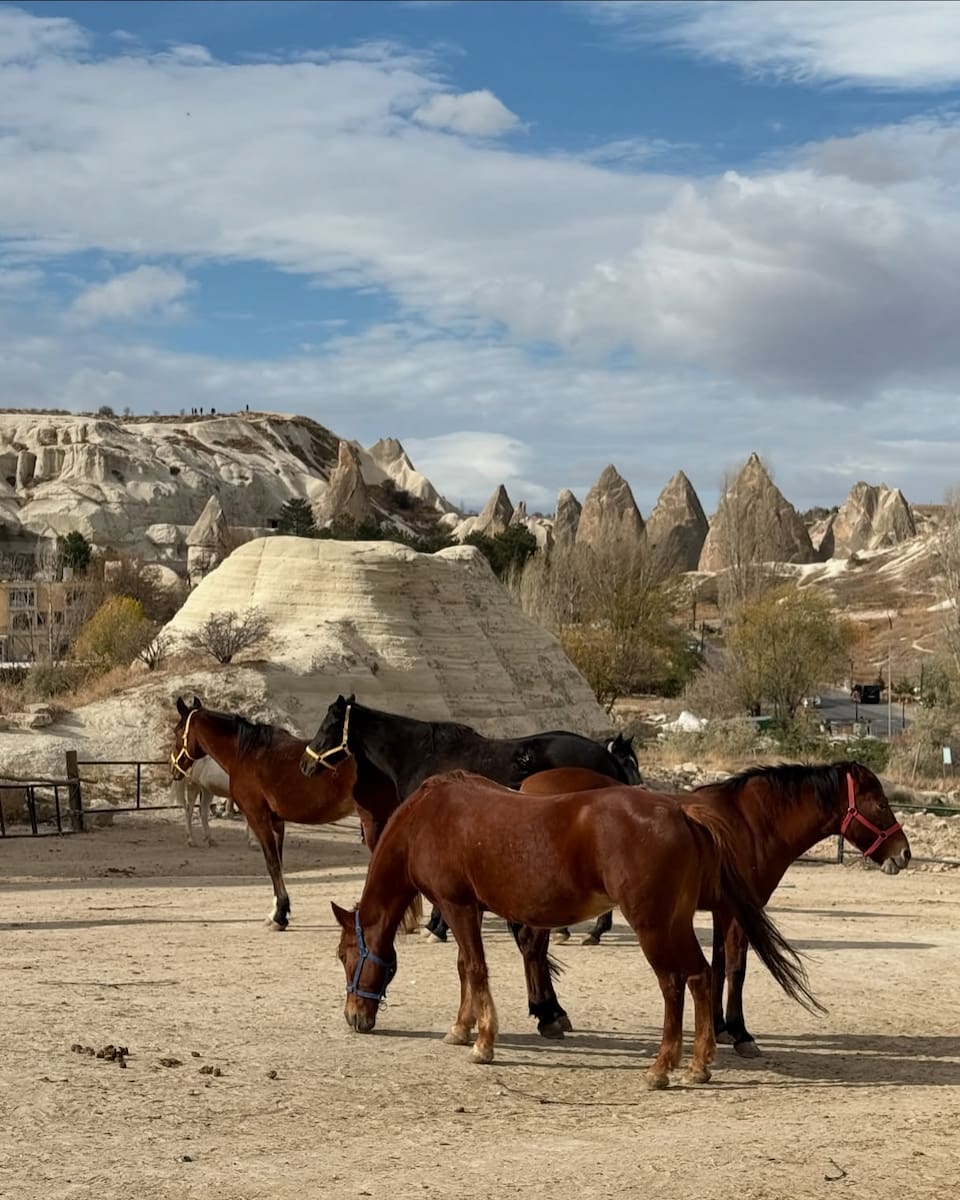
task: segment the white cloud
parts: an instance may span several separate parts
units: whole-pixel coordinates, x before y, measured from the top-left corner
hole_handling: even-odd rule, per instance
[[[713,3],[668,2],[648,3],[644,0],[599,0],[586,6],[596,19],[615,26],[629,36],[658,41],[711,60],[735,64],[750,72],[805,82],[835,82],[898,89],[951,87],[960,82],[960,6],[953,0],[836,0],[719,0]]]
[[[513,113],[488,89],[459,94],[441,94],[434,96],[414,111],[413,118],[423,125],[472,136],[497,136],[516,128],[520,123],[518,117]]]
[[[153,266],[140,266],[130,271],[117,275],[105,282],[90,285],[75,298],[70,310],[71,319],[79,324],[89,325],[102,321],[116,321],[133,320],[147,316],[167,318],[180,315],[183,310],[180,302],[192,285],[185,275],[175,269]]]
[[[448,500],[457,505],[480,507],[501,483],[515,501],[525,499],[530,512],[545,507],[552,510],[555,497],[548,489],[531,481],[530,476],[535,467],[535,457],[529,445],[501,433],[458,430],[427,438],[409,437],[403,444],[416,466]]]
[[[87,36],[77,24],[65,18],[39,17],[11,7],[0,7],[0,65],[31,62],[44,54],[67,53],[81,50],[87,43]]]

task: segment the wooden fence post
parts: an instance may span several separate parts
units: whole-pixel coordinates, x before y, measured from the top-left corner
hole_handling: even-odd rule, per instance
[[[65,754],[66,772],[66,777],[69,782],[69,803],[71,823],[74,832],[83,832],[82,792],[77,757],[77,751],[68,749]]]

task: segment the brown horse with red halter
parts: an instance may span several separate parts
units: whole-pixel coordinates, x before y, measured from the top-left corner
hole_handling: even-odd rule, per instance
[[[442,906],[457,941],[461,992],[460,1008],[445,1041],[466,1045],[476,1023],[475,1062],[492,1061],[498,1022],[488,982],[480,925],[485,910],[537,929],[575,923],[616,904],[624,913],[658,979],[664,998],[663,1036],[657,1058],[646,1077],[649,1087],[664,1088],[681,1057],[684,990],[689,987],[695,1007],[695,1035],[688,1080],[707,1082],[715,1045],[710,999],[710,970],[693,929],[694,912],[704,898],[736,919],[768,969],[787,994],[811,1008],[816,1007],[799,960],[757,902],[751,886],[738,870],[736,836],[721,816],[693,803],[682,807],[636,787],[626,785],[546,797],[528,795],[520,804],[514,791],[476,774],[455,771],[429,778],[392,816],[374,850],[360,902],[353,912],[332,906],[342,931],[338,953],[347,975],[346,1020],[358,1032],[369,1032],[396,966],[393,942],[404,910],[418,891]]]
[[[285,821],[315,825],[330,823],[354,813],[353,788],[357,772],[352,758],[313,779],[305,778],[298,767],[307,742],[278,727],[247,721],[244,717],[205,709],[197,696],[189,708],[178,696],[177,709],[180,719],[175,730],[175,750],[170,757],[174,770],[184,775],[192,763],[208,755],[228,774],[233,799],[260,844],[273,885],[275,905],[266,925],[275,931],[287,928],[291,906],[282,873]]]
[[[693,806],[713,812],[725,820],[733,833],[739,871],[753,882],[759,901],[766,905],[790,864],[823,838],[839,833],[890,874],[895,874],[910,861],[910,846],[900,824],[894,817],[876,775],[858,763],[847,762],[826,766],[785,765],[752,769],[719,783],[705,785],[686,793],[648,793],[683,808]],[[701,896],[698,908],[714,910],[712,997],[714,1026],[718,1039],[732,1043],[740,1056],[755,1057],[760,1051],[745,1025],[742,1005],[748,943],[740,926],[725,906],[715,907],[713,895]],[[522,783],[519,791],[536,795],[551,795],[614,786],[612,779],[591,771],[559,769],[534,774]],[[533,954],[527,964],[532,992],[550,985],[549,972]],[[724,974],[727,982],[727,1008],[723,1011]],[[598,918],[597,929],[610,913]]]

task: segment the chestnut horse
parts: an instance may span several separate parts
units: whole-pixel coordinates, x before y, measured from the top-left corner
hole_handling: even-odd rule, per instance
[[[191,764],[209,755],[228,775],[231,796],[261,846],[273,886],[275,904],[266,926],[276,931],[286,929],[290,913],[290,902],[282,874],[282,857],[286,821],[313,825],[330,823],[354,813],[353,788],[357,773],[352,759],[315,780],[305,780],[298,766],[307,742],[276,726],[252,723],[241,716],[208,710],[195,695],[189,708],[179,696],[176,705],[180,718],[175,731],[175,749],[170,760],[175,771],[185,776]]]
[[[819,1007],[809,991],[799,959],[753,897],[751,886],[737,869],[735,835],[720,815],[693,804],[682,807],[630,785],[546,797],[528,796],[519,804],[515,792],[474,773],[455,771],[428,779],[392,816],[374,851],[359,904],[352,912],[332,905],[342,931],[338,952],[347,976],[346,1020],[358,1032],[370,1032],[396,966],[394,938],[404,911],[414,895],[421,892],[441,905],[457,941],[461,994],[460,1008],[445,1042],[468,1045],[473,1024],[478,1025],[472,1059],[483,1064],[493,1060],[498,1021],[489,987],[481,930],[484,910],[537,929],[572,924],[615,905],[625,914],[656,974],[664,997],[663,1035],[657,1058],[646,1075],[647,1086],[663,1089],[681,1058],[684,988],[689,986],[696,1011],[693,1055],[686,1075],[691,1082],[707,1082],[715,1048],[710,993],[710,970],[694,932],[693,920],[699,899],[706,895],[732,913],[766,966],[787,994],[809,1007]]]
[[[786,765],[755,768],[721,782],[680,793],[648,793],[663,802],[713,812],[723,819],[731,831],[741,873],[750,880],[759,901],[766,905],[790,864],[823,838],[841,831],[865,856],[876,860],[887,874],[896,874],[912,857],[907,838],[891,811],[876,775],[858,763],[848,762],[825,766]],[[748,939],[730,911],[714,894],[702,894],[697,907],[713,912],[712,996],[714,1028],[718,1039],[732,1044],[741,1057],[756,1057],[760,1052],[745,1024],[742,1005]],[[558,769],[534,774],[523,782],[520,792],[546,796],[616,785],[610,778],[591,771]],[[531,994],[552,987],[550,973],[539,946],[532,950],[526,963]],[[727,986],[727,1007],[724,1015],[723,996],[725,974]],[[596,929],[611,915],[608,911],[598,919]]]

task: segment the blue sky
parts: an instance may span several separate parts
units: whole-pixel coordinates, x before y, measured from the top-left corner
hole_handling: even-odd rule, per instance
[[[500,481],[531,509],[550,510],[562,486],[583,495],[609,461],[629,480],[645,515],[672,472],[684,468],[710,509],[724,476],[756,449],[797,506],[839,502],[858,478],[898,486],[915,502],[936,502],[959,481],[960,285],[960,5],[947,3],[541,3],[93,3],[0,5],[0,377],[5,405],[176,411],[197,404],[303,413],[364,444],[393,435],[452,502],[479,506]]]

